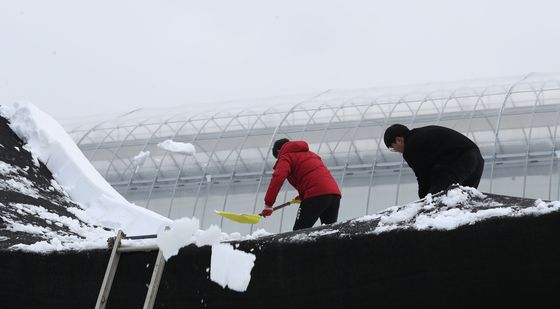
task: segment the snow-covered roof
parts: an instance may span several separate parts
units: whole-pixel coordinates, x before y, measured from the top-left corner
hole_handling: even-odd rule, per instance
[[[195,218],[184,218],[173,221],[131,204],[110,187],[88,162],[62,128],[51,118],[30,104],[15,104],[14,106],[1,108],[0,126],[5,133],[0,137],[0,221],[0,249],[16,249],[39,252],[74,249],[79,250],[106,247],[107,240],[119,229],[132,234],[144,234],[157,233],[152,242],[156,243],[166,259],[175,256],[181,247],[193,244],[200,246],[212,245],[211,267],[209,279],[225,287],[242,292],[248,288],[256,255],[235,248],[230,244],[220,242],[267,236],[262,241],[289,242],[306,242],[324,238],[368,237],[399,230],[450,230],[494,218],[543,215],[560,211],[560,202],[548,202],[537,200],[518,199],[484,194],[472,188],[456,186],[448,190],[405,205],[391,207],[379,213],[347,221],[284,234],[272,235],[262,231],[242,238],[239,234],[225,234],[215,225],[204,231],[199,229],[199,221]]]

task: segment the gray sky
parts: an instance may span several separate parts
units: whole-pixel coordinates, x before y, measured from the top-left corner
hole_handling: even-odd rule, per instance
[[[175,0],[1,0],[0,8],[0,104],[23,100],[32,102],[62,122],[84,116],[127,111],[139,107],[194,105],[206,102],[318,92],[330,89],[347,89],[518,75],[534,72],[560,72],[560,1],[554,0],[466,0],[462,1],[444,0],[372,0],[366,1],[340,0],[280,0],[276,1],[212,0],[203,1]]]

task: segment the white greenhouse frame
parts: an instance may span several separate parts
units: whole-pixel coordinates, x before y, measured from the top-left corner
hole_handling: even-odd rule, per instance
[[[339,183],[343,194],[339,220],[343,220],[373,213],[390,206],[416,199],[416,184],[414,176],[400,155],[388,152],[382,141],[383,132],[388,125],[401,122],[411,128],[434,124],[450,127],[460,131],[478,144],[485,160],[485,169],[479,189],[486,192],[552,200],[560,199],[558,126],[560,122],[560,75],[530,74],[522,77],[489,81],[469,81],[451,84],[425,85],[416,87],[343,91],[327,91],[312,96],[261,99],[256,107],[229,107],[210,112],[192,112],[185,108],[138,110],[104,121],[71,129],[70,134],[93,165],[126,199],[174,219],[183,216],[199,216],[204,228],[214,223],[226,231],[236,231],[240,228],[210,213],[214,209],[238,212],[258,212],[263,205],[263,196],[269,181],[274,160],[269,151],[275,139],[286,137],[293,140],[307,140],[312,150],[320,155]],[[275,232],[291,230],[296,206],[253,226],[242,227],[247,234],[260,226]],[[193,144],[197,151],[195,157],[162,151],[156,145],[166,139]],[[149,159],[137,170],[131,159],[141,151],[150,151]],[[278,198],[279,202],[290,198],[296,192],[286,184]]]

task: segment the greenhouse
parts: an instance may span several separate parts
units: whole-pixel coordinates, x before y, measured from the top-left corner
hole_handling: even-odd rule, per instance
[[[308,141],[311,150],[319,154],[337,181],[343,194],[339,216],[340,221],[375,213],[387,207],[410,202],[418,198],[415,176],[399,154],[388,151],[383,142],[383,134],[386,127],[394,123],[403,123],[411,128],[434,124],[452,128],[466,135],[479,146],[485,160],[485,168],[479,191],[549,200],[560,200],[560,182],[558,128],[560,121],[560,75],[529,74],[521,77],[399,87],[361,89],[348,91],[328,90],[317,94],[240,101],[193,107],[141,109],[93,123],[86,123],[68,130],[85,155],[112,186],[131,202],[174,219],[187,216],[199,218],[203,229],[215,223],[226,232],[250,233],[261,227],[272,233],[291,230],[297,210],[296,206],[288,207],[255,225],[245,225],[216,216],[214,209],[240,213],[258,213],[264,206],[263,200],[275,161],[270,151],[272,143],[279,138]],[[161,149],[158,144],[169,139],[194,145],[196,152],[193,156]],[[298,194],[286,181],[276,203],[289,200]],[[138,162],[139,154],[143,154],[145,160]]]

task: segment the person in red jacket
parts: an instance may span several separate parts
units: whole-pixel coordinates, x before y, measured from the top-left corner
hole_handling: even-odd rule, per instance
[[[312,227],[319,218],[322,224],[329,224],[337,221],[341,195],[338,185],[318,155],[310,151],[308,144],[304,141],[290,141],[284,138],[276,141],[272,149],[272,154],[277,160],[274,166],[274,171],[264,199],[265,205],[262,215],[266,217],[271,215],[273,211],[272,207],[283,184],[286,179],[298,192],[296,199],[301,200],[293,230],[297,230]]]

